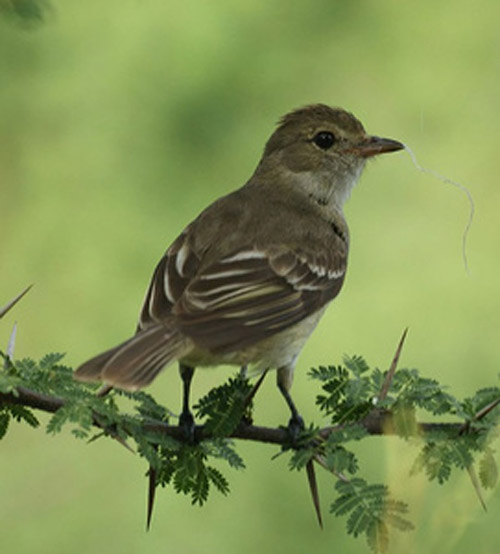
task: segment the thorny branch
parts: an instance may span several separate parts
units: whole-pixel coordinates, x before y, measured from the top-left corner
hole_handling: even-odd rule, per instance
[[[60,398],[39,393],[23,387],[18,387],[15,393],[0,393],[0,403],[20,405],[50,413],[54,413],[66,403]],[[289,443],[289,434],[285,428],[275,428],[252,425],[241,423],[234,431],[229,438],[281,445]],[[395,435],[396,431],[391,412],[374,409],[371,413],[362,419],[358,423],[363,426],[369,435]],[[172,425],[159,421],[150,419],[143,422],[144,431],[151,431],[164,434],[180,441],[184,440],[183,431],[176,425]],[[423,422],[417,424],[419,431],[423,434],[436,431],[456,432],[457,438],[463,428],[463,423],[455,423]],[[325,439],[331,434],[342,431],[345,425],[323,427],[318,434]],[[205,431],[204,426],[198,425],[195,429],[195,440],[210,438],[210,434]],[[99,423],[95,420],[94,425],[100,427]]]

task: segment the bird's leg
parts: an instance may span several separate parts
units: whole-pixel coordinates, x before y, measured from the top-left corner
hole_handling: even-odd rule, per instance
[[[294,366],[286,366],[278,369],[277,374],[277,384],[279,389],[286,401],[292,414],[288,424],[288,432],[292,447],[297,447],[298,437],[305,427],[304,422],[297,409],[290,395],[289,391],[292,383]],[[310,459],[306,466],[308,482],[314,506],[320,527],[323,528],[322,521],[321,510],[319,500],[319,494],[313,462],[313,459]]]
[[[183,400],[182,411],[179,418],[179,426],[182,429],[187,441],[193,443],[194,441],[194,437],[195,425],[193,416],[190,410],[189,403],[190,388],[192,379],[194,372],[194,368],[181,363],[179,366],[179,371],[183,384]]]
[[[296,406],[291,397],[289,390],[291,386],[293,377],[293,368],[286,366],[285,367],[279,368],[277,372],[277,385],[287,404],[291,412],[291,417],[288,424],[288,431],[293,444],[297,439],[300,433],[305,427],[303,419],[300,415]]]
[[[288,430],[293,441],[295,441],[300,433],[305,427],[303,419],[299,413],[292,399],[288,390],[284,387],[278,383],[278,387],[289,407],[291,412],[291,417],[288,424]]]

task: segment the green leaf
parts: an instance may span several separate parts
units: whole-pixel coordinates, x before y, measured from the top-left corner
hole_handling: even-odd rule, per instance
[[[376,519],[376,520],[371,521],[366,531],[368,544],[372,551],[383,554],[383,553],[387,552],[389,545],[389,533],[387,525],[381,520]]]
[[[50,9],[49,0],[9,0],[6,2],[0,2],[0,12],[9,17],[23,24],[30,25],[39,24],[44,21],[47,13]]]
[[[368,436],[368,432],[366,428],[360,424],[353,423],[346,425],[332,433],[328,437],[327,442],[326,440],[327,445],[331,447],[335,445],[352,441],[358,441]]]
[[[46,427],[47,433],[51,434],[55,434],[61,431],[63,426],[67,422],[68,418],[68,411],[64,406],[56,411],[50,419]]]
[[[16,387],[21,386],[23,383],[21,379],[17,376],[6,372],[7,371],[0,371],[0,393],[7,394],[11,393],[17,396]]]
[[[429,480],[437,479],[440,484],[441,484],[448,480],[451,473],[451,462],[449,454],[445,446],[436,444],[435,442],[430,442],[424,446],[416,459],[410,472],[410,474],[415,474],[424,470]]]
[[[365,533],[369,547],[375,552],[386,552],[388,545],[388,527],[391,526],[399,530],[408,530],[414,527],[404,516],[407,512],[407,507],[405,503],[392,499],[389,494],[387,486],[378,484],[368,485],[363,479],[355,478],[350,481],[338,481],[335,487],[339,495],[330,508],[331,513],[340,516],[347,516],[347,532],[355,537]]]
[[[310,378],[325,382],[339,377],[343,372],[347,377],[348,373],[342,366],[330,366],[326,367],[324,366],[320,366],[317,368],[311,368],[308,374]]]
[[[332,471],[340,473],[348,472],[352,474],[356,473],[358,469],[358,462],[356,457],[353,452],[347,450],[342,446],[336,446],[332,449],[327,448],[325,456],[327,466]]]
[[[406,406],[418,406],[434,414],[453,413],[460,409],[460,404],[453,396],[443,390],[443,387],[435,380],[421,377],[416,369],[407,369],[401,368],[395,374],[390,387],[389,394],[395,395],[397,402]]]
[[[320,380],[323,384],[322,389],[326,394],[317,395],[316,403],[325,414],[331,417],[332,423],[337,424],[357,421],[369,412],[373,406],[371,402],[372,392],[369,378],[361,375],[369,368],[365,361],[360,357],[345,358],[346,367],[338,366],[321,367],[317,369],[313,368],[309,373],[310,377]]]
[[[289,461],[289,468],[293,470],[300,470],[304,468],[310,460],[315,456],[315,452],[314,448],[298,448],[292,451],[292,455]]]
[[[72,429],[71,432],[75,437],[76,438],[80,439],[84,439],[88,438],[89,434],[88,431],[85,431],[81,429]]]
[[[157,420],[168,423],[170,419],[171,415],[170,411],[163,406],[157,403],[155,399],[149,394],[143,391],[130,392],[120,389],[116,389],[116,394],[131,399],[135,404],[134,409],[143,417]]]
[[[192,504],[197,504],[201,506],[205,503],[208,498],[210,483],[207,471],[200,470],[195,479],[192,486],[192,495],[191,493]]]
[[[473,462],[473,457],[469,449],[469,445],[467,444],[466,440],[457,440],[453,441],[447,441],[450,451],[450,456],[452,463],[456,466],[461,469],[467,469]]]
[[[498,468],[491,449],[487,449],[484,453],[480,461],[479,466],[479,475],[481,482],[482,486],[486,489],[490,488],[494,488],[497,483],[498,479]]]
[[[234,444],[232,440],[221,438],[216,438],[203,441],[202,446],[207,454],[217,458],[225,460],[230,466],[236,469],[241,469],[245,468],[244,461],[234,448]]]
[[[356,376],[359,377],[364,373],[368,372],[370,368],[365,359],[361,356],[353,355],[355,356],[344,356],[343,362],[346,368],[350,371]]]
[[[223,475],[215,468],[209,465],[206,469],[208,478],[214,485],[222,494],[227,495],[229,491],[229,486],[227,481]]]
[[[50,353],[46,355],[39,361],[38,366],[40,370],[48,370],[59,363],[66,355],[63,353]]]
[[[10,415],[8,412],[4,411],[0,413],[0,439],[1,439],[6,435],[8,428],[10,420]]]
[[[252,389],[252,387],[248,380],[238,375],[237,377],[231,378],[224,384],[211,390],[208,394],[201,398],[195,407],[198,416],[206,418],[205,426],[206,430],[215,436],[222,437],[230,435],[239,424],[246,413],[247,409],[247,399]]]
[[[50,419],[46,427],[47,433],[52,434],[60,432],[65,424],[70,423],[74,423],[78,425],[80,429],[88,434],[92,426],[94,419],[91,407],[83,403],[67,403],[57,410]]]
[[[199,445],[183,445],[176,451],[169,451],[162,448],[159,453],[161,460],[158,472],[158,481],[163,484],[172,482],[175,490],[191,496],[191,502],[201,506],[207,501],[211,482],[222,494],[227,494],[229,487],[227,481],[220,471],[213,467],[206,464],[206,449],[203,443]]]
[[[467,469],[473,462],[472,450],[477,449],[477,445],[475,439],[472,435],[462,435],[464,436],[446,437],[439,441],[433,440],[428,440],[417,457],[412,468],[411,473],[416,473],[424,470],[429,480],[437,480],[441,485],[450,478],[452,467],[463,469]]]
[[[418,434],[418,428],[415,407],[407,402],[397,400],[393,408],[393,423],[396,433],[403,438],[407,438]]]
[[[30,409],[20,405],[12,405],[9,409],[11,415],[17,422],[23,421],[33,428],[37,428],[39,425],[39,421]]]
[[[366,510],[364,505],[358,504],[351,512],[348,518],[347,523],[347,530],[349,534],[353,534],[354,537],[357,537],[358,535],[367,531],[368,527],[374,523],[379,521],[378,519],[374,519],[370,513]]]

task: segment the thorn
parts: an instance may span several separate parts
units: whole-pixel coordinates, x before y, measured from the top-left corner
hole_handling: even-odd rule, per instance
[[[311,494],[319,526],[323,530],[323,525],[320,505],[319,494],[316,477],[313,461],[311,458],[306,465],[306,469],[309,487]]]
[[[148,472],[148,490],[147,513],[146,530],[149,531],[151,526],[152,517],[155,499],[156,487],[157,487],[156,478],[156,471],[150,464]]]
[[[397,367],[398,362],[408,331],[408,327],[406,327],[404,331],[400,340],[394,356],[390,367],[387,373],[378,398],[378,403],[382,402],[386,398]]]
[[[255,396],[263,382],[269,370],[270,369],[266,369],[261,375],[255,384],[245,400],[244,407],[245,408],[247,408]]]
[[[114,433],[109,433],[110,436],[125,448],[133,454],[135,454],[136,453],[132,447],[126,442],[126,440]]]
[[[324,456],[317,454],[314,456],[314,460],[325,469],[330,472],[331,472],[331,470],[327,465]]]
[[[96,396],[99,397],[103,397],[107,395],[113,388],[113,386],[109,384],[105,384],[96,392]]]
[[[470,465],[466,468],[469,475],[474,489],[476,493],[480,503],[485,512],[487,512],[487,508],[484,500],[482,494],[479,482],[473,465]]]
[[[120,444],[129,451],[134,454],[136,453],[132,447],[126,442],[126,440],[121,437],[108,426],[105,425],[95,413],[94,415],[94,420],[97,425],[103,430],[103,433],[98,435],[91,438],[88,442],[91,442],[103,435],[109,436]]]
[[[14,353],[15,343],[17,331],[17,322],[15,322],[8,342],[5,354],[6,358],[4,362],[4,369],[6,369],[9,364],[13,359]]]
[[[272,456],[271,457],[271,461],[273,461],[278,458],[282,455],[283,455],[285,451],[283,450],[280,451]]]
[[[12,308],[19,302],[22,298],[33,286],[33,284],[32,284],[27,287],[19,294],[11,300],[2,308],[0,308],[0,319],[7,314],[10,310]]]
[[[328,466],[325,459],[323,455],[316,454],[314,457],[314,461],[315,461],[325,469],[331,473],[335,476],[340,480],[344,482],[349,483],[350,481],[344,474],[328,467]]]
[[[239,373],[240,378],[245,379],[247,378],[248,372],[248,367],[245,363],[245,365],[241,366]]]
[[[495,408],[500,404],[500,398],[497,398],[489,404],[477,412],[474,417],[474,420],[478,421],[485,417],[487,415]]]
[[[115,440],[125,448],[133,454],[137,454],[133,449],[125,440],[109,430],[110,429],[106,429],[101,432],[96,434],[90,438],[86,443],[89,444],[104,436],[108,436]],[[105,428],[98,425],[103,429]]]
[[[87,442],[87,444],[94,442],[100,438],[107,435],[103,432],[95,433]]]
[[[475,421],[479,421],[487,415],[495,408],[500,404],[500,398],[497,398],[489,404],[477,412],[474,417],[471,421],[466,421],[462,426],[459,431],[459,436],[469,432],[471,428],[472,423]]]

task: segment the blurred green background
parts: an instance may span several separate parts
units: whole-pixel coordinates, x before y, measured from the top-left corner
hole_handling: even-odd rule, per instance
[[[64,0],[43,4],[43,21],[24,21],[8,12],[13,0],[0,0],[0,127],[0,306],[31,282],[36,287],[0,325],[0,344],[5,345],[15,320],[20,324],[15,355],[39,357],[50,351],[65,351],[72,366],[131,334],[152,269],[176,234],[210,201],[246,182],[278,117],[294,107],[319,101],[351,109],[372,133],[401,140],[411,146],[422,164],[470,186],[477,208],[468,246],[470,277],[464,270],[460,248],[468,207],[466,198],[456,189],[416,170],[406,153],[387,155],[369,166],[346,209],[353,241],[347,283],[302,353],[293,392],[306,420],[321,423],[314,402],[316,387],[305,375],[310,366],[339,362],[344,353],[364,355],[370,363],[386,369],[404,326],[411,327],[402,362],[446,383],[460,396],[497,382],[499,358],[499,197],[500,4],[495,0],[436,2],[359,1],[265,2],[125,0]],[[327,517],[324,532],[318,531],[304,475],[288,471],[285,457],[270,461],[276,449],[261,445],[240,445],[248,466],[245,472],[229,472],[232,494],[228,499],[214,493],[206,508],[200,509],[167,490],[159,491],[153,530],[145,534],[145,464],[108,440],[86,445],[65,434],[55,438],[19,426],[3,441],[0,462],[0,530],[4,552],[145,553],[366,552],[364,543],[345,537],[343,521]],[[444,488],[408,474],[417,449],[397,439],[369,439],[359,452],[368,479],[388,482],[397,496],[409,502],[416,532],[393,536],[391,552],[489,553],[499,551],[500,492],[487,493],[488,513],[482,512],[467,476],[456,476]],[[270,378],[257,400],[256,422],[273,426],[286,421],[288,413]],[[150,388],[157,398],[177,411],[181,385],[172,367]],[[229,375],[229,369],[197,373],[193,390],[196,398]],[[333,496],[333,478],[320,475],[321,497],[325,513]]]

